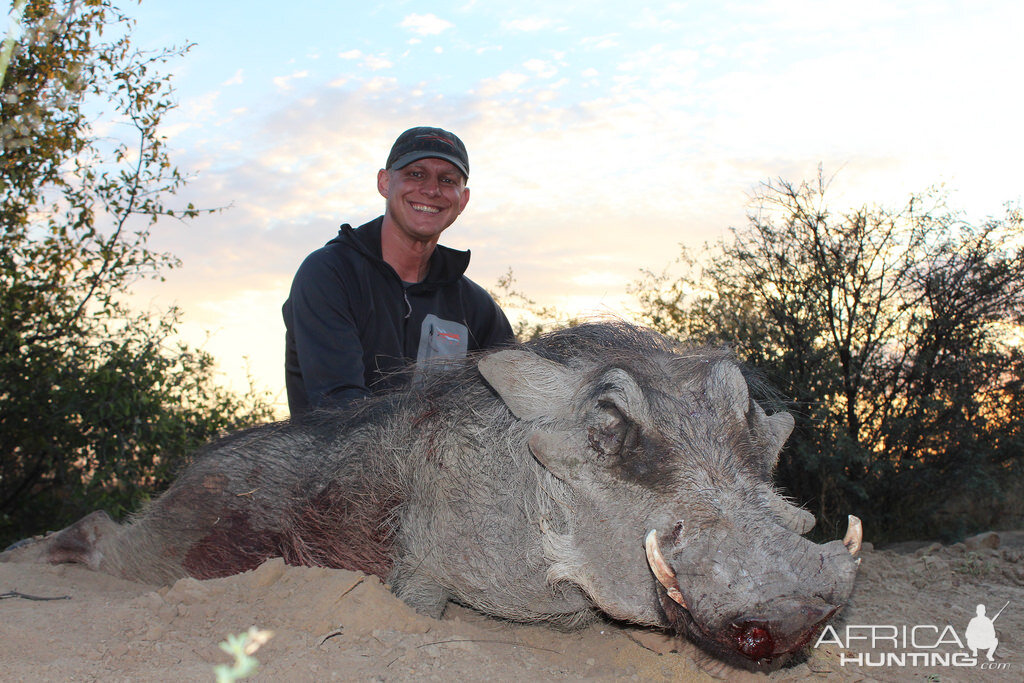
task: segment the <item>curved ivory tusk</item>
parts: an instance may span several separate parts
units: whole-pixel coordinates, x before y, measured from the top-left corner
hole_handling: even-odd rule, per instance
[[[656,530],[651,529],[645,539],[645,548],[649,564],[656,578],[666,590],[669,597],[683,607],[686,607],[673,571],[663,557],[658,543]]]
[[[857,555],[861,549],[863,532],[861,520],[857,516],[848,515],[848,529],[843,540],[844,545],[853,556]]]

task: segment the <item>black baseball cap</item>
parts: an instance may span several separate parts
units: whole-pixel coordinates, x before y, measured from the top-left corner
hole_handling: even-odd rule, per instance
[[[425,158],[437,158],[452,162],[468,179],[469,173],[468,153],[462,141],[454,134],[439,128],[429,127],[416,127],[403,132],[393,144],[385,169],[399,169],[415,161]]]

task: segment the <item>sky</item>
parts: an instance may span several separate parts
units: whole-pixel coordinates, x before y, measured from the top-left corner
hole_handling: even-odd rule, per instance
[[[156,310],[175,303],[184,310],[182,335],[216,355],[225,383],[240,387],[247,371],[284,406],[282,307],[295,270],[306,255],[334,236],[341,223],[361,224],[384,211],[375,179],[397,134],[414,125],[437,125],[459,134],[469,149],[471,202],[441,243],[473,251],[468,276],[488,289],[511,267],[519,290],[568,314],[629,316],[636,306],[626,291],[645,269],[659,271],[670,264],[683,244],[696,248],[742,226],[753,191],[766,179],[812,180],[821,164],[840,203],[901,205],[914,193],[942,183],[953,192],[953,204],[983,217],[1022,197],[1024,45],[1024,3],[1013,1],[901,0],[758,0],[634,3],[590,1],[320,2],[211,2],[207,0],[151,0],[124,8],[136,19],[135,40],[143,49],[195,42],[188,54],[170,63],[178,106],[164,121],[174,163],[195,177],[178,198],[202,207],[230,207],[188,223],[162,222],[153,231],[151,246],[177,254],[184,264],[160,282],[138,284],[136,304]]]

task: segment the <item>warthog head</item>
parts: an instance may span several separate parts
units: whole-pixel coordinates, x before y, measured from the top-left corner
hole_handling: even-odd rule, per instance
[[[718,350],[683,351],[658,335],[626,326],[595,326],[577,329],[560,343],[556,339],[539,348],[501,351],[480,360],[480,371],[515,416],[529,425],[528,449],[552,477],[552,487],[562,491],[564,513],[543,521],[549,583],[574,583],[607,615],[630,622],[671,627],[722,658],[755,669],[775,668],[811,643],[827,621],[849,599],[859,561],[854,557],[860,546],[859,522],[853,517],[847,540],[818,545],[801,536],[813,526],[813,516],[787,502],[773,487],[770,479],[780,451],[793,428],[793,418],[783,411],[769,416],[749,395],[748,384],[729,352]]]

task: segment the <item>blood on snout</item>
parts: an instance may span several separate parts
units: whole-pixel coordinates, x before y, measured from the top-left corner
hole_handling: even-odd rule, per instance
[[[736,637],[736,649],[745,656],[755,661],[769,657],[774,649],[774,642],[765,624],[757,622],[750,622],[740,625]]]

